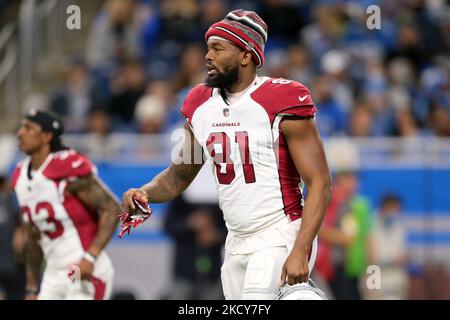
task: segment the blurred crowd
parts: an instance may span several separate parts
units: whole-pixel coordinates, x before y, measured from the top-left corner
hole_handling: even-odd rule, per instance
[[[336,0],[304,1],[300,0],[264,0],[258,1],[228,0],[107,0],[91,25],[85,52],[68,57],[58,85],[47,98],[51,109],[64,116],[70,133],[89,132],[104,135],[113,132],[164,133],[179,125],[181,118],[179,112],[183,99],[191,87],[205,80],[204,56],[205,52],[204,33],[211,24],[223,18],[229,10],[238,7],[257,11],[268,24],[269,37],[265,53],[267,62],[258,74],[296,80],[310,87],[318,111],[317,122],[322,136],[354,136],[358,137],[385,136],[411,137],[428,135],[444,137],[450,136],[450,8],[447,1],[413,0],[396,1]],[[367,7],[373,4],[380,6],[380,29],[369,29],[366,24],[371,13],[366,13]]]

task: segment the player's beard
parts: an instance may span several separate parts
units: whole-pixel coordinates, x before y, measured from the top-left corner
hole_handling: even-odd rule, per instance
[[[223,72],[219,72],[216,68],[216,74],[210,78],[209,74],[206,80],[206,84],[208,87],[224,89],[228,89],[239,80],[239,68],[240,67],[236,66],[235,67],[231,67],[227,70],[222,73]]]

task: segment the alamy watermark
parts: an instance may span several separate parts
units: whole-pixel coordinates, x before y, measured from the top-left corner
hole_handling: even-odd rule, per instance
[[[68,16],[66,20],[66,27],[70,30],[81,30],[81,10],[79,6],[77,5],[71,5],[67,7],[66,12]]]
[[[368,274],[366,281],[366,285],[369,290],[380,290],[381,288],[381,268],[377,265],[369,265],[366,270],[367,276]]]
[[[81,30],[81,8],[77,5],[69,5],[66,9],[66,14],[68,15],[66,19],[66,27],[70,30]],[[366,8],[366,14],[370,15],[366,18],[366,27],[370,30],[381,29],[381,8],[377,5],[371,5]]]
[[[381,10],[379,6],[375,5],[371,5],[366,9],[366,13],[369,14],[369,15],[366,21],[366,25],[369,30],[380,29],[381,29]]]

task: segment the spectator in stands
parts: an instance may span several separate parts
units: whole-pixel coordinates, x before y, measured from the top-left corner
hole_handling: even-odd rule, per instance
[[[204,52],[204,44],[194,43],[185,47],[182,52],[180,56],[180,61],[179,66],[177,71],[172,78],[172,84],[175,91],[178,91],[194,85],[198,83],[202,83],[205,79],[206,75]]]
[[[153,96],[156,96],[161,99],[163,103],[167,106],[171,105],[175,100],[174,96],[174,92],[172,84],[169,80],[163,79],[155,79],[157,80],[152,80],[147,86],[146,93]]]
[[[0,179],[0,300],[5,299],[23,300],[25,296],[25,274],[22,252],[24,244],[24,236],[20,227],[20,216],[18,208],[14,208],[12,194],[5,176],[1,174]]]
[[[118,63],[131,56],[137,57],[139,53],[139,26],[135,12],[135,0],[108,0],[105,4],[103,10],[94,22],[89,34],[87,45],[87,59],[90,66],[94,68],[103,69],[111,69]]]
[[[200,22],[202,31],[198,33],[203,35],[203,32],[206,32],[210,25],[211,25],[217,21],[219,21],[226,15],[229,10],[229,1],[223,0],[202,0],[201,3]],[[203,44],[203,38],[199,38],[198,41]]]
[[[277,77],[293,78],[307,85],[319,84],[326,78],[329,94],[320,111],[321,132],[328,137],[345,134],[351,118],[366,120],[367,128],[360,124],[353,134],[360,136],[410,136],[422,133],[427,132],[441,136],[448,136],[445,120],[446,116],[436,104],[450,111],[449,61],[445,54],[450,46],[447,15],[448,4],[436,3],[425,6],[423,1],[411,1],[403,4],[382,2],[382,30],[366,30],[365,1],[356,1],[345,6],[330,0],[311,4],[285,0],[265,0],[258,2],[243,2],[273,23],[271,42],[267,44],[266,53],[271,56],[268,73]],[[108,107],[112,118],[112,131],[136,131],[134,109],[145,87],[142,83],[131,89],[124,79],[129,59],[134,60],[141,70],[136,78],[169,79],[173,87],[173,94],[182,97],[190,85],[203,81],[205,70],[203,64],[204,54],[200,30],[205,28],[228,10],[229,5],[242,5],[242,1],[214,0],[210,1],[190,0],[147,1],[125,0],[108,0],[93,23],[89,35],[86,51],[86,58],[89,68],[79,59],[72,59],[66,68],[63,84],[50,95],[50,109],[64,116],[70,132],[86,132],[90,108]],[[352,107],[357,99],[364,99],[371,114]],[[409,104],[412,118],[402,107]]]
[[[91,111],[88,118],[88,137],[84,145],[87,149],[80,149],[80,151],[89,155],[94,162],[101,162],[112,158],[112,156],[117,154],[121,147],[121,142],[116,139],[110,134],[112,130],[111,116],[107,111],[101,108],[98,108]]]
[[[333,98],[338,104],[343,111],[348,112],[353,102],[353,95],[351,79],[349,72],[350,62],[350,57],[344,50],[330,50],[321,57],[321,70],[329,80],[330,92]]]
[[[178,41],[182,43],[191,42],[197,40],[198,26],[198,18],[200,14],[200,9],[198,1],[194,0],[168,0],[161,3],[162,20],[163,20],[162,38]]]
[[[369,97],[376,95],[384,95],[388,89],[388,85],[386,73],[384,65],[381,59],[373,57],[375,58],[367,58],[365,62],[366,64],[366,70],[364,79],[363,90],[365,95]]]
[[[79,133],[86,132],[87,128],[86,120],[92,108],[94,108],[104,104],[106,98],[99,93],[93,80],[90,76],[88,68],[80,57],[74,56],[68,58],[67,64],[64,69],[64,79],[62,83],[53,93],[50,99],[50,110],[63,117],[66,125],[68,133]]]
[[[223,299],[220,281],[220,271],[222,260],[222,249],[225,239],[226,231],[221,212],[217,204],[210,204],[199,201],[189,201],[182,195],[170,203],[164,225],[164,229],[174,241],[174,261],[172,273],[174,286],[164,298],[170,299],[185,300],[197,299],[201,300],[218,299]]]
[[[351,116],[349,130],[349,135],[355,137],[370,137],[373,133],[373,114],[371,110],[368,106],[364,101],[359,101],[355,106],[352,111]]]
[[[138,128],[141,132],[154,133],[161,133],[170,130],[167,132],[172,132],[172,121],[176,122],[180,121],[179,112],[179,108],[175,111],[171,109],[176,100],[174,95],[173,84],[169,80],[157,79],[149,82],[147,86],[146,93],[139,101],[136,111],[136,120],[138,124]],[[147,119],[151,121],[155,125],[151,125],[153,129],[143,128],[147,126],[144,123],[144,127],[140,127],[140,121],[144,121],[141,124],[146,121],[138,119],[140,118],[139,114],[143,115],[147,115]],[[138,106],[142,99],[151,97],[152,98],[146,102],[152,101],[157,103],[144,103],[143,106],[155,106],[154,110],[147,110],[150,108],[145,108]],[[153,113],[157,115],[153,121],[148,117]]]
[[[138,8],[139,12],[145,12],[141,15],[143,15],[141,26],[139,34],[140,47],[140,51],[142,58],[145,63],[151,63],[157,53],[158,42],[160,41],[159,36],[161,32],[161,20],[159,8],[152,0],[147,1],[140,1]]]
[[[288,56],[286,50],[282,49],[273,49],[264,55],[267,57],[267,64],[265,64],[264,68],[266,72],[267,76],[274,78],[287,78],[290,67],[288,64]]]
[[[149,134],[156,134],[161,132],[163,127],[165,123],[167,112],[167,107],[162,99],[157,96],[145,95],[138,100],[135,114],[137,126],[140,133]]]
[[[345,131],[348,116],[341,105],[333,98],[330,85],[331,81],[329,77],[320,76],[316,78],[311,91],[313,94],[318,112],[317,121],[317,125],[321,135],[325,137],[336,135],[343,135]]]
[[[372,130],[372,134],[375,136],[393,136],[395,128],[395,110],[388,103],[386,95],[383,93],[377,92],[379,93],[373,93],[367,94],[365,99],[370,110],[372,114],[373,123]]]
[[[321,279],[327,281],[332,293],[332,297],[339,300],[344,299],[358,300],[362,298],[361,286],[365,276],[367,266],[373,262],[373,246],[370,234],[372,227],[371,205],[368,199],[358,193],[358,181],[357,170],[359,158],[358,152],[352,144],[343,141],[330,145],[327,151],[327,157],[334,172],[334,184],[332,196],[326,215],[319,234],[320,243],[315,268]]]
[[[443,22],[441,28],[443,36],[444,48],[444,52],[449,52],[450,50],[450,14],[447,7],[446,17],[443,20]]]
[[[409,105],[406,105],[403,109],[398,111],[396,115],[396,130],[397,134],[401,137],[417,137],[423,134],[419,128],[416,120],[410,109]]]
[[[144,68],[139,60],[127,60],[118,70],[111,80],[111,84],[110,84],[112,96],[108,110],[112,117],[113,129],[116,131],[132,132],[136,131],[134,119],[134,115],[137,102],[144,93],[145,92],[146,76]]]
[[[423,42],[420,38],[420,34],[416,26],[412,24],[405,24],[400,27],[397,41],[397,45],[388,55],[388,60],[396,58],[404,58],[408,60],[412,65],[416,67],[416,71],[425,63],[426,59],[426,55]]]
[[[301,83],[307,86],[311,86],[312,82],[313,74],[312,69],[310,63],[310,58],[308,53],[305,47],[298,43],[294,43],[288,50],[288,60],[287,64],[289,67],[287,79],[292,79]]]
[[[168,0],[157,3],[157,16],[145,26],[145,37],[144,48],[151,52],[144,52],[149,72],[153,77],[162,78],[167,78],[177,72],[180,58],[180,56],[183,52],[183,48],[192,43],[203,41],[203,39],[199,39],[199,34],[198,30],[201,28],[199,20],[200,12],[199,2],[195,0]]]
[[[264,0],[259,11],[262,19],[270,26],[271,34],[266,47],[267,52],[273,49],[283,48],[285,49],[289,46],[291,39],[297,39],[299,35],[299,31],[305,26],[306,20],[303,15],[299,14],[298,5],[291,1],[283,0]]]
[[[450,282],[450,271],[448,267],[448,263],[442,262],[438,262],[428,259],[427,259],[420,265],[416,265],[410,271],[408,287],[407,299],[414,300],[450,300],[450,286],[448,285]]]
[[[372,298],[381,299],[405,299],[407,291],[408,277],[406,270],[407,255],[406,242],[406,233],[405,226],[401,218],[402,203],[398,196],[391,194],[387,194],[383,196],[378,214],[375,219],[373,234],[374,253],[373,258],[373,264],[381,268],[380,290],[371,290],[369,291]]]
[[[88,123],[89,133],[94,134],[100,136],[107,136],[111,131],[111,121],[110,116],[104,109],[98,108],[99,109],[94,109],[90,112],[88,120]]]
[[[345,29],[338,7],[331,4],[325,4],[321,4],[313,5],[311,9],[312,11],[313,21],[301,30],[301,39],[309,51],[314,67],[318,68],[322,56],[328,51],[332,49],[337,45],[344,34]]]
[[[400,16],[408,27],[412,27],[418,35],[417,43],[414,44],[410,43],[403,43],[402,47],[409,47],[410,51],[416,50],[416,54],[422,54],[423,64],[432,62],[430,58],[437,54],[444,52],[444,42],[440,27],[438,23],[442,18],[433,17],[432,7],[435,6],[434,10],[438,10],[436,7],[442,6],[444,3],[431,5],[430,6],[429,1],[410,1],[408,10],[403,10]],[[416,64],[420,69],[423,65],[417,60]],[[441,8],[444,13],[446,8]],[[400,24],[403,21],[399,19]]]
[[[430,125],[435,134],[440,137],[450,137],[450,114],[448,109],[443,106],[438,104],[439,103],[434,103],[431,108],[429,117]]]
[[[345,299],[358,300],[362,299],[361,286],[365,276],[367,267],[370,263],[371,247],[370,233],[372,225],[370,204],[366,198],[356,194],[357,178],[353,172],[338,172],[335,177],[335,184],[331,202],[319,235],[321,243],[316,264],[318,272],[327,280],[335,299]]]

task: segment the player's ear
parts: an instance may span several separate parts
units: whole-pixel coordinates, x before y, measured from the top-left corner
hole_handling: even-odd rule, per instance
[[[252,57],[252,56],[251,52],[247,51],[242,51],[241,60],[241,66],[246,66],[251,63]]]

